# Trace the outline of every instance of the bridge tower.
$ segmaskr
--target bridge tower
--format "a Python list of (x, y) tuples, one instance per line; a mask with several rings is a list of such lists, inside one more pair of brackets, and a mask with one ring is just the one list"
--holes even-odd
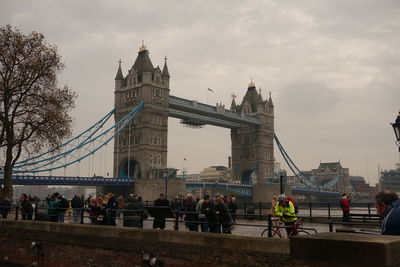
[(144, 100), (144, 106), (128, 127), (116, 137), (114, 144), (114, 166), (113, 173), (114, 177), (135, 178), (133, 179), (148, 178), (153, 175), (157, 175), (156, 170), (166, 169), (167, 163), (167, 142), (168, 120), (169, 81), (170, 77), (167, 65), (166, 57), (162, 71), (158, 66), (154, 68), (150, 59), (148, 48), (142, 43), (135, 61), (133, 65), (125, 77), (123, 77), (120, 60), (118, 70), (115, 79), (115, 121), (117, 122), (139, 104)]
[(264, 185), (268, 177), (274, 177), (274, 149), (273, 145), (274, 135), (274, 107), (270, 93), (269, 99), (262, 100), (261, 89), (257, 92), (255, 84), (252, 80), (241, 103), (238, 106), (233, 98), (232, 103), (231, 110), (250, 115), (256, 115), (260, 118), (261, 125), (256, 127), (255, 126), (243, 125), (239, 128), (235, 128), (231, 129), (232, 154), (232, 176), (234, 180), (238, 180), (243, 184), (253, 184), (254, 187)]

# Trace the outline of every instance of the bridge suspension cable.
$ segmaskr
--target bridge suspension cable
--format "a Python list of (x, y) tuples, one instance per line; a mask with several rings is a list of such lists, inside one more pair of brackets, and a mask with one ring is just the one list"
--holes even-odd
[[(51, 150), (29, 159), (19, 162), (14, 167), (13, 173), (33, 173), (48, 172), (69, 166), (75, 163), (80, 163), (80, 161), (92, 155), (118, 135), (133, 119), (136, 115), (144, 106), (144, 102), (143, 101), (118, 122), (106, 130), (99, 133), (98, 132), (115, 111), (114, 109), (99, 121), (87, 130), (60, 146), (59, 148)], [(72, 141), (76, 141), (83, 136), (83, 140), (78, 141), (77, 144), (72, 145)], [(60, 149), (66, 147), (66, 151), (55, 154), (56, 151), (60, 151)], [(88, 132), (88, 137), (83, 135)], [(49, 154), (53, 156), (44, 157)], [(63, 158), (65, 162), (60, 162)], [(84, 153), (80, 153), (82, 149)]]
[(300, 170), (292, 160), (283, 147), (278, 138), (274, 133), (274, 139), (285, 161), (290, 169), (297, 178), (302, 184), (304, 186), (309, 189), (320, 190), (328, 190), (332, 188), (340, 179), (342, 175), (339, 175), (327, 183), (321, 186), (316, 184), (316, 176), (315, 176), (310, 179), (305, 173)]

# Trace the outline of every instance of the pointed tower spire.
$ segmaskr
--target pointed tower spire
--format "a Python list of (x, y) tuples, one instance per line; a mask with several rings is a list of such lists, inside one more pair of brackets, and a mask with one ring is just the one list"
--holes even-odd
[(229, 109), (233, 110), (236, 110), (237, 105), (236, 104), (235, 100), (236, 96), (233, 92), (231, 96), (232, 96), (232, 98), (231, 108)]
[(271, 92), (270, 90), (269, 95), (269, 105), (273, 107), (274, 106), (272, 101)]
[(123, 80), (123, 76), (121, 66), (121, 59), (119, 59), (119, 67), (116, 75), (115, 80)]
[(261, 88), (259, 88), (259, 94), (258, 95), (259, 101), (261, 104), (262, 101)]
[(168, 78), (170, 77), (167, 65), (167, 57), (166, 55), (164, 59), (165, 61), (162, 73), (162, 77), (168, 77)]

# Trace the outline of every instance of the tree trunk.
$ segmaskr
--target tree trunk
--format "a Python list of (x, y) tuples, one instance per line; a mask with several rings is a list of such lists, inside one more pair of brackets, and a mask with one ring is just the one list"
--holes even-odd
[(6, 156), (6, 160), (4, 168), (4, 185), (2, 190), (3, 196), (3, 197), (7, 196), (10, 200), (11, 202), (13, 194), (12, 179), (12, 148), (7, 147)]

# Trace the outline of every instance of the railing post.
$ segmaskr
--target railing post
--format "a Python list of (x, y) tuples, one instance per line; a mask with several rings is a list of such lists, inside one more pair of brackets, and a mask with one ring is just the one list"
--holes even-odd
[(84, 207), (82, 207), (81, 212), (81, 217), (80, 224), (84, 224)]
[(312, 217), (312, 204), (310, 201), (309, 205), (310, 217), (310, 221)]
[(16, 207), (15, 220), (18, 220), (18, 211), (19, 207), (17, 203)]
[(329, 232), (333, 232), (333, 224), (331, 220), (329, 220)]
[(330, 221), (331, 220), (331, 216), (330, 203), (328, 203), (328, 220)]
[(175, 221), (174, 230), (179, 230), (179, 211), (176, 211), (175, 216)]
[(245, 219), (247, 219), (247, 202), (244, 202), (244, 209)]
[(371, 206), (369, 202), (368, 204), (368, 214), (370, 217), (371, 213), (371, 207), (369, 206)]
[(261, 208), (262, 204), (263, 203), (259, 202), (259, 213), (260, 217), (259, 215), (259, 220), (261, 220), (261, 216), (262, 212)]
[(271, 214), (268, 214), (268, 237), (272, 237), (272, 218)]

